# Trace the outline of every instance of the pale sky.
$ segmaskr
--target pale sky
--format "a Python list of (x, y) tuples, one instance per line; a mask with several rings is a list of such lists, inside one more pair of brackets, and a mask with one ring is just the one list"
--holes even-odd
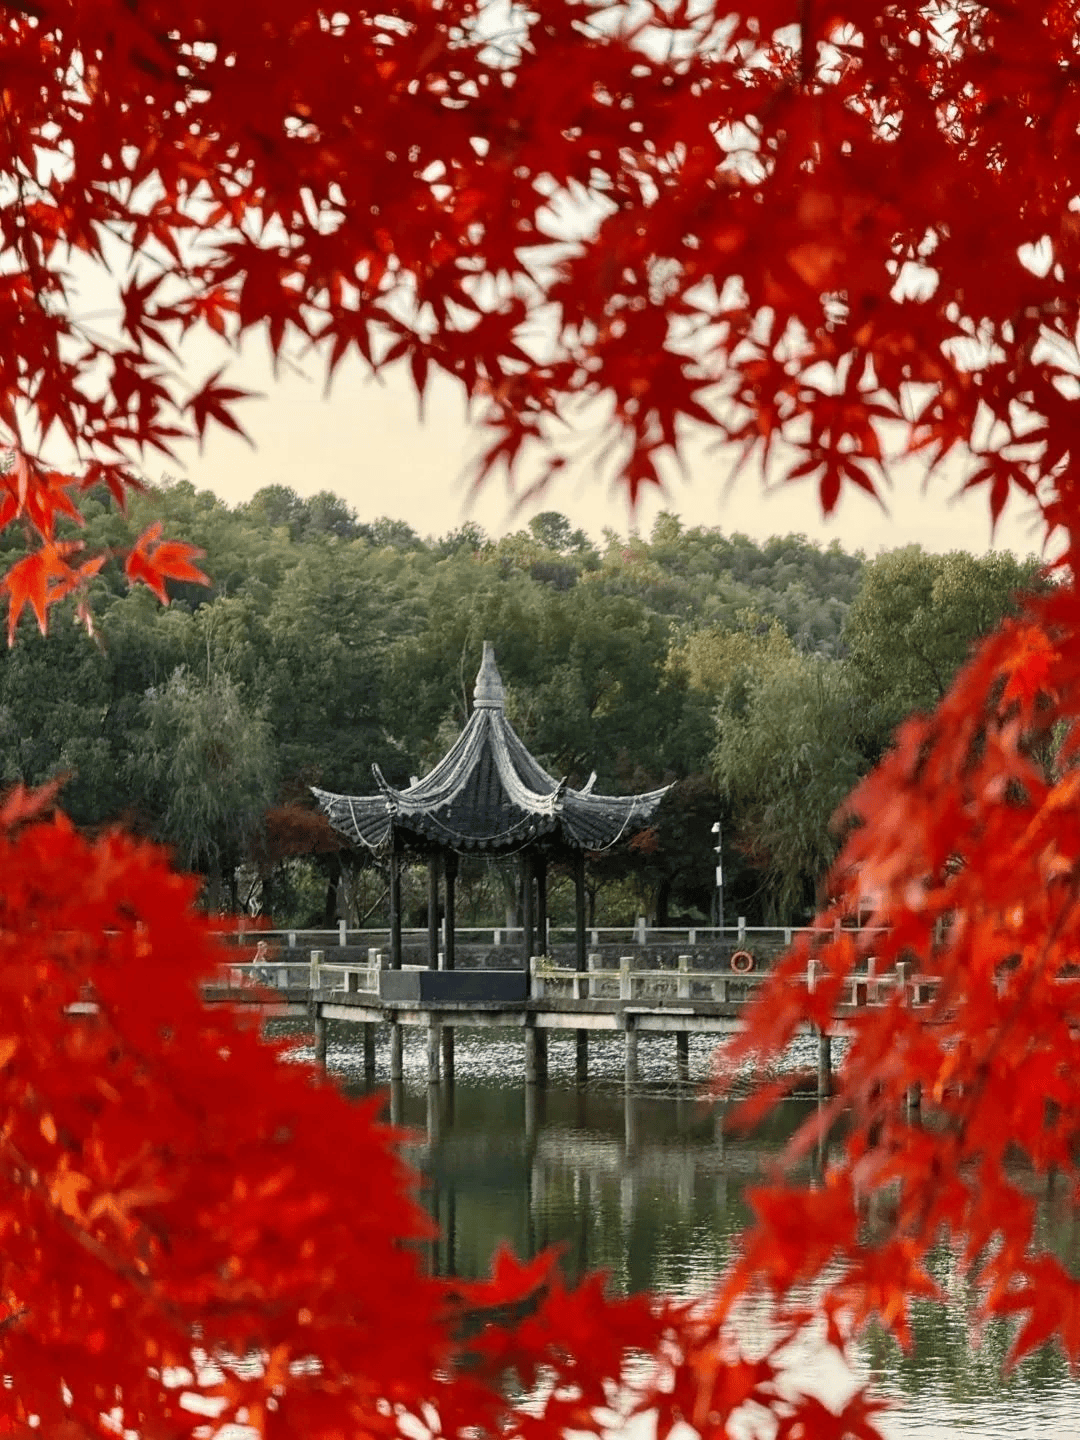
[[(912, 542), (936, 552), (958, 549), (981, 553), (992, 546), (986, 495), (955, 501), (956, 479), (940, 473), (925, 487), (923, 471), (910, 463), (895, 475), (888, 514), (861, 494), (847, 493), (833, 519), (822, 520), (814, 488), (801, 483), (764, 493), (760, 476), (745, 470), (729, 488), (730, 461), (699, 446), (688, 463), (689, 474), (662, 497), (648, 494), (631, 520), (624, 494), (588, 477), (562, 478), (520, 509), (501, 483), (491, 481), (472, 503), (464, 477), (478, 441), (449, 382), (428, 395), (422, 421), (404, 372), (376, 382), (343, 363), (328, 399), (315, 366), (310, 377), (296, 371), (274, 378), (265, 362), (245, 356), (230, 367), (227, 382), (263, 392), (265, 398), (242, 402), (234, 411), (256, 443), (254, 449), (219, 427), (211, 426), (203, 455), (191, 451), (180, 474), (232, 504), (248, 499), (263, 485), (281, 482), (305, 496), (326, 489), (342, 497), (364, 521), (385, 515), (405, 520), (422, 536), (445, 534), (471, 518), (494, 536), (522, 527), (538, 510), (558, 510), (599, 540), (605, 526), (625, 534), (634, 523), (646, 537), (658, 512), (672, 509), (689, 525), (719, 526), (725, 533), (743, 532), (760, 541), (776, 534), (801, 533), (825, 545), (836, 537), (847, 550), (861, 549), (869, 555)], [(1043, 537), (1028, 508), (1013, 504), (1000, 522), (994, 544), (1023, 555), (1039, 552)], [(165, 463), (161, 472), (177, 473), (177, 466)]]

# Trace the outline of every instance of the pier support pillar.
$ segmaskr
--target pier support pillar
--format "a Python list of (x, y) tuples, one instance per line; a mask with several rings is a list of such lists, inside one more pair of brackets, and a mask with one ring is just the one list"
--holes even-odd
[(401, 1024), (396, 1021), (390, 1021), (390, 1074), (391, 1082), (401, 1082), (403, 1078), (403, 1030)]
[(441, 1101), (441, 1089), (437, 1083), (429, 1083), (427, 1095), (426, 1120), (426, 1127), (429, 1144), (436, 1145), (440, 1142), (442, 1128)]
[(534, 1030), (536, 1055), (536, 1083), (541, 1086), (546, 1086), (548, 1082), (548, 1032), (538, 1028)]
[(632, 1159), (637, 1156), (639, 1145), (638, 1103), (637, 1098), (628, 1090), (624, 1097), (624, 1144), (626, 1159)]
[(819, 1032), (817, 1090), (819, 1099), (828, 1099), (832, 1093), (831, 1036), (825, 1031)]
[(325, 1072), (327, 1067), (327, 1021), (322, 1014), (316, 1013), (314, 1025), (315, 1033), (315, 1064)]
[(429, 1020), (427, 1040), (427, 1072), (429, 1085), (438, 1085), (441, 1075), (441, 1024), (434, 1016)]
[(444, 1081), (449, 1084), (453, 1083), (455, 1064), (455, 1035), (452, 1026), (445, 1024), (442, 1028), (441, 1042), (442, 1048), (442, 1068)]
[(676, 1036), (676, 1061), (677, 1081), (680, 1085), (689, 1083), (689, 1036), (687, 1032), (678, 1032)]
[(588, 1030), (579, 1028), (575, 1033), (576, 1048), (575, 1063), (575, 1081), (578, 1086), (583, 1086), (587, 1083), (588, 1075)]
[(534, 1086), (540, 1083), (539, 1078), (539, 1044), (540, 1034), (534, 1026), (528, 1025), (525, 1031), (525, 1083), (529, 1086)]
[(625, 1084), (627, 1088), (631, 1088), (637, 1084), (639, 1076), (638, 1053), (638, 1044), (639, 1036), (632, 1019), (628, 1017), (625, 1035)]
[(376, 1035), (374, 1022), (364, 1022), (363, 1030), (364, 1080), (369, 1087), (375, 1083), (376, 1073)]

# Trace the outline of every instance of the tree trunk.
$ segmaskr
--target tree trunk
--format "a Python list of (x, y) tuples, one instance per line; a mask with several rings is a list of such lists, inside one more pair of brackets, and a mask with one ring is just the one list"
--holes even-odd
[(327, 882), (324, 902), (323, 919), (324, 928), (333, 928), (336, 924), (340, 914), (339, 903), (339, 896), (341, 876), (341, 863), (337, 856), (331, 854), (326, 857), (327, 871)]
[(671, 880), (666, 878), (660, 882), (657, 890), (655, 902), (655, 923), (659, 928), (667, 927), (669, 922), (669, 907), (671, 891)]

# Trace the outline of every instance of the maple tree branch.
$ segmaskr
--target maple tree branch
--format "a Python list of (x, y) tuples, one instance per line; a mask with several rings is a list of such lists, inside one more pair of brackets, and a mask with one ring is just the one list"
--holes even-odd
[[(0, 1134), (0, 1150), (6, 1151), (15, 1166), (10, 1172), (13, 1183), (29, 1189), (38, 1195), (62, 1229), (92, 1257), (147, 1298), (153, 1297), (162, 1313), (168, 1315), (171, 1307), (155, 1295), (155, 1288), (149, 1277), (123, 1261), (104, 1244), (93, 1236), (59, 1205), (40, 1174), (21, 1152), (9, 1136)], [(179, 1313), (173, 1312), (170, 1318), (181, 1328), (187, 1328)]]

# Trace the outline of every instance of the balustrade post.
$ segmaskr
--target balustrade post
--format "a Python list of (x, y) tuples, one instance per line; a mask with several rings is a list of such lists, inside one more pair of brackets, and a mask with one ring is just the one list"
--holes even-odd
[(320, 949), (313, 949), (309, 956), (309, 985), (312, 990), (317, 990), (321, 988), (321, 965), (325, 958), (325, 952)]
[(620, 1000), (626, 1000), (632, 999), (632, 980), (631, 971), (632, 957), (620, 957), (619, 968)]
[(691, 957), (687, 955), (678, 955), (678, 963), (677, 998), (682, 999), (689, 999), (691, 995), (691, 982), (689, 976), (689, 970)]

